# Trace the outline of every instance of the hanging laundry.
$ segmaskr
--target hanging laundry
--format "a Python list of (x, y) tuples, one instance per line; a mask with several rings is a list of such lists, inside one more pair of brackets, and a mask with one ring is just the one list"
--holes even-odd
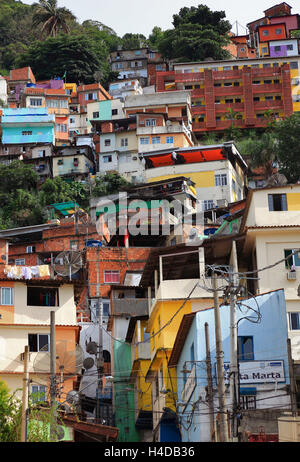
[(49, 267), (48, 265), (40, 265), (39, 267), (39, 271), (40, 277), (45, 277), (50, 276), (50, 272)]
[(37, 266), (32, 266), (31, 268), (30, 266), (32, 277), (39, 277), (40, 275), (39, 271), (39, 267)]
[(32, 279), (32, 272), (30, 267), (24, 266), (26, 267), (22, 267), (22, 274), (24, 278), (24, 279), (28, 280)]

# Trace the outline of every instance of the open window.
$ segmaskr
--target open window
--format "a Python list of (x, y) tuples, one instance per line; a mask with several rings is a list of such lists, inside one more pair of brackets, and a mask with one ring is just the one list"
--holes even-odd
[(55, 307), (59, 306), (59, 295), (58, 288), (44, 287), (33, 287), (27, 286), (27, 306), (44, 306)]

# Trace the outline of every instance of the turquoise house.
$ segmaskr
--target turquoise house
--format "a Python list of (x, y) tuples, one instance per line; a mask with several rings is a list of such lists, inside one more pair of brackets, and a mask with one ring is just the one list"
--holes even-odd
[(2, 122), (2, 145), (13, 144), (19, 144), (23, 145), (37, 143), (48, 144), (54, 144), (55, 140), (54, 130), (55, 126), (55, 114), (48, 114), (48, 108), (43, 107), (39, 108), (29, 108), (3, 109)]

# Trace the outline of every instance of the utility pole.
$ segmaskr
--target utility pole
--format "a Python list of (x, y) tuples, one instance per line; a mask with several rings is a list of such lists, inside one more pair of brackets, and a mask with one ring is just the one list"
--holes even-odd
[(232, 273), (230, 279), (230, 400), (232, 413), (231, 428), (232, 441), (237, 442), (238, 435), (238, 431), (237, 408), (239, 404), (239, 371), (237, 345), (237, 330), (236, 307), (237, 298), (236, 291), (238, 284), (238, 270), (237, 257), (236, 242), (232, 240), (232, 251), (231, 255), (232, 265)]
[(205, 329), (206, 351), (206, 368), (207, 372), (208, 388), (207, 390), (208, 394), (208, 404), (209, 408), (210, 424), (210, 435), (212, 441), (212, 437), (214, 430), (214, 412), (213, 391), (212, 369), (211, 363), (210, 346), (209, 338), (208, 323), (205, 323)]
[(294, 371), (292, 355), (291, 350), (291, 341), (288, 337), (287, 342), (288, 362), (289, 366), (290, 386), (291, 401), (291, 405), (292, 415), (293, 417), (297, 416), (297, 410), (296, 391), (294, 375)]
[(29, 376), (28, 366), (29, 360), (29, 347), (25, 345), (24, 360), (24, 366), (23, 389), (22, 401), (21, 432), (21, 442), (27, 442), (27, 425), (28, 405), (28, 398), (29, 392), (28, 394)]
[(97, 360), (98, 382), (97, 394), (96, 417), (96, 423), (101, 423), (100, 418), (101, 399), (101, 395), (103, 388), (103, 375), (104, 369), (103, 346), (103, 303), (98, 298), (99, 316), (99, 334), (98, 355)]
[(56, 342), (55, 319), (55, 312), (51, 310), (50, 315), (50, 410), (51, 414), (50, 427), (50, 434), (51, 438), (55, 438), (56, 418), (56, 394), (57, 390), (56, 383)]
[(218, 296), (217, 283), (217, 276), (215, 272), (213, 272), (212, 281), (213, 279), (214, 303), (215, 329), (216, 351), (217, 370), (219, 402), (221, 442), (228, 442), (227, 412), (225, 406), (225, 393), (224, 370), (224, 364), (223, 357), (224, 355), (222, 347), (221, 327), (220, 320), (219, 300)]

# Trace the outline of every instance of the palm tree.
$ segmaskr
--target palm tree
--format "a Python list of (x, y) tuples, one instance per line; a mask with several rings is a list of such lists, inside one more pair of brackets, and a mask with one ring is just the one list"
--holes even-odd
[(41, 28), (42, 32), (46, 32), (47, 36), (56, 37), (59, 32), (62, 31), (66, 33), (70, 33), (69, 22), (76, 19), (71, 11), (64, 7), (58, 7), (57, 0), (39, 0), (39, 4), (35, 4), (35, 11), (33, 17), (33, 27)]

